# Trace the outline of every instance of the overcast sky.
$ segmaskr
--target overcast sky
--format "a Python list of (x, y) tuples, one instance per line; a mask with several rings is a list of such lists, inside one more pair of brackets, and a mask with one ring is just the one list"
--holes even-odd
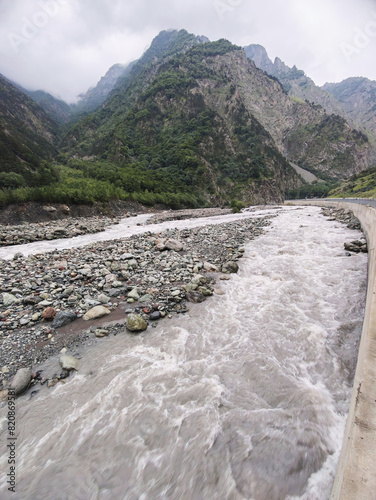
[(364, 76), (376, 81), (376, 0), (152, 0), (12, 0), (0, 0), (0, 73), (31, 90), (42, 89), (69, 102), (75, 101), (78, 95), (97, 83), (101, 76), (115, 63), (126, 63), (140, 57), (161, 30), (173, 28), (184, 28), (197, 35), (206, 35), (212, 40), (226, 38), (241, 46), (257, 43), (264, 46), (273, 60), (277, 55), (290, 66), (296, 65), (321, 86), (327, 81), (338, 82), (350, 76)]

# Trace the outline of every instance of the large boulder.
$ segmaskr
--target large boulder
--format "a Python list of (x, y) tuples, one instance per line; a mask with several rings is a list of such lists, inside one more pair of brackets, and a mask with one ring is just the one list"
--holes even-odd
[(172, 250), (178, 252), (182, 251), (183, 249), (183, 244), (179, 241), (175, 239), (167, 239), (165, 243), (165, 248), (168, 250)]
[(128, 298), (133, 299), (136, 301), (138, 301), (140, 297), (138, 292), (137, 289), (138, 288), (133, 288), (128, 294)]
[(74, 312), (70, 311), (58, 311), (51, 324), (52, 328), (59, 328), (68, 324), (77, 319), (77, 315)]
[(205, 271), (210, 272), (217, 272), (219, 271), (218, 267), (213, 264), (209, 262), (204, 262), (203, 267)]
[(11, 389), (13, 389), (16, 395), (18, 395), (25, 391), (28, 387), (30, 383), (32, 378), (31, 374), (31, 370), (27, 368), (22, 368), (17, 371), (17, 372), (12, 381), (11, 385)]
[(44, 205), (43, 210), (49, 213), (54, 213), (58, 210), (55, 207), (51, 206), (45, 206)]
[(206, 298), (202, 293), (195, 291), (190, 291), (186, 293), (186, 300), (193, 303), (200, 303), (206, 300)]
[(20, 300), (15, 296), (9, 293), (4, 292), (2, 295), (3, 302), (3, 306), (8, 307), (15, 303), (20, 302)]
[(145, 331), (147, 328), (147, 323), (143, 318), (143, 317), (137, 314), (132, 313), (127, 316), (126, 327), (129, 331), (134, 332), (138, 332)]
[(65, 355), (67, 354), (60, 356), (60, 363), (63, 369), (68, 370), (66, 371), (78, 370), (78, 360), (72, 356), (70, 355)]
[(104, 316), (110, 314), (110, 310), (103, 306), (96, 306), (94, 307), (88, 311), (86, 313), (83, 317), (83, 320), (87, 321), (103, 317)]
[(42, 315), (44, 320), (48, 321), (52, 321), (56, 315), (56, 312), (55, 308), (51, 307), (47, 307), (43, 312), (43, 314)]
[(222, 267), (222, 272), (225, 273), (237, 273), (239, 269), (239, 268), (238, 264), (234, 261), (227, 261)]

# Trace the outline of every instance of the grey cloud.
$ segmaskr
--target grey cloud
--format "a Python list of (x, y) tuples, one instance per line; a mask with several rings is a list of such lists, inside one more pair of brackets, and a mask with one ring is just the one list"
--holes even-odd
[[(184, 28), (193, 33), (206, 35), (212, 40), (226, 38), (237, 44), (259, 43), (265, 46), (271, 57), (278, 56), (290, 65), (294, 64), (303, 69), (318, 83), (360, 74), (376, 80), (376, 69), (373, 63), (373, 56), (376, 46), (376, 37), (371, 37), (367, 46), (354, 55), (351, 61), (346, 60), (340, 47), (342, 42), (351, 43), (357, 26), (363, 29), (376, 7), (374, 0), (360, 0), (356, 3), (351, 0), (268, 0), (261, 2), (245, 0), (162, 0), (158, 2), (147, 0), (135, 2), (116, 0), (20, 0), (12, 2), (0, 1), (0, 72), (29, 88), (42, 88), (71, 101), (79, 94), (95, 84), (111, 65), (117, 62), (126, 62), (139, 57), (159, 31), (170, 28)], [(58, 14), (48, 18), (45, 26), (38, 29), (36, 34), (15, 52), (9, 40), (9, 33), (21, 33), (24, 19), (32, 20), (46, 2), (61, 2)]]

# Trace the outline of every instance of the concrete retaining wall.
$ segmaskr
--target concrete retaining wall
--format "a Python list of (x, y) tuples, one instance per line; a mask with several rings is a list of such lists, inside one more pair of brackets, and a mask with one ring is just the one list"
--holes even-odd
[(288, 202), (298, 205), (314, 205), (350, 209), (359, 220), (366, 237), (369, 251), (368, 266), (368, 283), (365, 315), (350, 408), (336, 477), (330, 500), (376, 500), (376, 275), (376, 209), (368, 206), (354, 203), (335, 201), (303, 200), (305, 201)]

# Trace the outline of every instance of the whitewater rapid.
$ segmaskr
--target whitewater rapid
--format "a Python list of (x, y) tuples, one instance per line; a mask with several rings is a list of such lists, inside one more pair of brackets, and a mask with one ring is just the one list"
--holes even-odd
[[(214, 297), (202, 304), (191, 305), (187, 315), (163, 321), (139, 335), (122, 334), (104, 340), (90, 348), (80, 361), (79, 372), (65, 383), (42, 391), (33, 400), (27, 395), (17, 400), (17, 493), (8, 498), (42, 500), (184, 499), (325, 500), (329, 497), (336, 470), (350, 398), (365, 305), (367, 258), (365, 254), (347, 255), (343, 248), (344, 242), (358, 239), (362, 235), (337, 222), (326, 220), (316, 207), (286, 207), (273, 210), (278, 215), (263, 235), (247, 243), (239, 272), (221, 285), (225, 295)], [(185, 227), (190, 221), (177, 221), (174, 226)], [(5, 490), (0, 488), (0, 498), (7, 498)], [(6, 425), (1, 412), (1, 429)]]

